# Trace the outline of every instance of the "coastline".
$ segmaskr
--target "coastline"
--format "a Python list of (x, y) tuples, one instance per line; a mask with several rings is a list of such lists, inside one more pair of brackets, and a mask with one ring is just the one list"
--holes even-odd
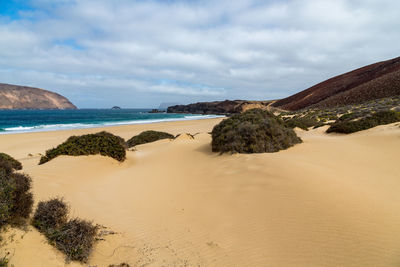
[(0, 135), (9, 134), (31, 133), (34, 132), (45, 132), (54, 131), (71, 130), (88, 129), (105, 128), (117, 126), (132, 125), (140, 125), (169, 122), (198, 120), (220, 118), (224, 118), (224, 115), (217, 115), (209, 114), (205, 115), (193, 114), (188, 114), (183, 117), (171, 118), (159, 118), (137, 119), (126, 120), (116, 121), (103, 121), (93, 123), (85, 122), (66, 123), (48, 124), (42, 124), (30, 126), (20, 126), (6, 127), (0, 131)]
[[(73, 215), (102, 225), (115, 232), (97, 243), (87, 265), (74, 262), (65, 265), (63, 255), (47, 243), (43, 236), (30, 226), (27, 233), (20, 230), (11, 230), (15, 235), (7, 248), (14, 252), (9, 261), (16, 266), (105, 266), (127, 262), (132, 266), (265, 266), (344, 266), (348, 265), (369, 266), (394, 266), (400, 257), (400, 197), (398, 193), (400, 186), (399, 174), (400, 129), (398, 124), (385, 125), (350, 135), (326, 135), (323, 127), (308, 131), (296, 130), (304, 142), (291, 148), (277, 153), (221, 155), (211, 152), (209, 131), (223, 118), (214, 119), (168, 122), (140, 125), (130, 125), (85, 129), (0, 135), (0, 151), (8, 153), (22, 162), (24, 169), (32, 178), (35, 203), (60, 195), (70, 204)], [(173, 141), (163, 140), (139, 146), (133, 151), (127, 151), (127, 161), (120, 163), (108, 157), (97, 156), (59, 157), (43, 165), (37, 165), (41, 153), (71, 136), (107, 130), (126, 139), (149, 129), (164, 131), (174, 134), (185, 133), (197, 134), (194, 139), (179, 138)]]

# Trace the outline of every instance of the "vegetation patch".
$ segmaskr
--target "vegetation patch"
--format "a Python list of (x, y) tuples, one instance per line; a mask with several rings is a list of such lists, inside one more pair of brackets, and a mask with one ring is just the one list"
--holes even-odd
[(8, 266), (8, 262), (9, 262), (6, 256), (2, 257), (0, 259), (0, 267), (6, 267)]
[(15, 173), (12, 164), (7, 160), (0, 159), (0, 228), (7, 224), (15, 224), (19, 225), (24, 223), (29, 216), (32, 210), (33, 200), (33, 196), (30, 191), (31, 185), (31, 179), (27, 174)]
[(289, 148), (295, 144), (303, 142), (301, 140), (291, 128), (287, 127), (283, 121), (271, 113), (267, 111), (259, 109), (252, 109), (224, 120), (213, 128), (212, 133), (212, 151), (224, 153), (226, 152), (237, 153), (253, 153), (276, 152), (280, 150)]
[(89, 256), (97, 237), (98, 227), (87, 221), (76, 218), (68, 221), (67, 219), (69, 210), (67, 204), (60, 199), (56, 198), (48, 201), (39, 203), (34, 215), (32, 223), (34, 226), (48, 238), (49, 242), (66, 255), (68, 261), (70, 260), (74, 260), (82, 262), (87, 262)]
[(110, 267), (130, 267), (130, 265), (126, 263), (121, 263), (119, 264), (114, 264), (108, 266)]
[(149, 130), (150, 131), (145, 131), (133, 137), (127, 141), (128, 148), (129, 147), (133, 147), (137, 145), (148, 143), (163, 139), (174, 139), (174, 135), (164, 132)]
[(5, 162), (9, 163), (11, 167), (15, 170), (22, 170), (22, 166), (21, 162), (20, 162), (9, 155), (5, 153), (1, 153), (0, 151), (0, 160), (1, 162)]
[(68, 260), (74, 260), (83, 262), (87, 262), (89, 256), (93, 246), (96, 240), (97, 232), (98, 228), (91, 223), (91, 222), (79, 219), (72, 219), (52, 233), (48, 237), (55, 246), (61, 251), (66, 254)]
[(55, 148), (47, 150), (45, 155), (41, 157), (39, 164), (43, 164), (55, 158), (60, 155), (80, 156), (81, 155), (92, 155), (99, 154), (104, 156), (108, 156), (122, 162), (126, 159), (125, 143), (124, 139), (107, 132), (103, 131), (95, 134), (90, 134), (79, 136), (72, 136), (68, 138), (65, 142), (59, 145)]
[(39, 202), (36, 210), (32, 220), (32, 225), (37, 228), (41, 232), (50, 233), (61, 227), (63, 225), (67, 223), (68, 218), (69, 208), (63, 200), (58, 198), (55, 198), (45, 202)]
[(296, 117), (284, 119), (285, 123), (288, 127), (293, 128), (297, 127), (302, 129), (308, 131), (308, 128), (318, 126), (323, 126), (324, 124), (316, 119), (305, 116), (303, 117)]
[(375, 127), (379, 125), (383, 125), (392, 123), (400, 121), (400, 112), (389, 110), (387, 111), (383, 111), (377, 112), (365, 117), (359, 118), (354, 114), (350, 113), (345, 115), (340, 118), (333, 124), (328, 128), (327, 133), (335, 132), (338, 133), (343, 133), (347, 134), (356, 132), (364, 130)]
[[(0, 152), (0, 227), (0, 231), (2, 231), (4, 226), (8, 224), (20, 226), (26, 223), (26, 221), (32, 210), (33, 200), (33, 196), (30, 191), (31, 187), (31, 178), (27, 175), (13, 171), (22, 169), (22, 164), (6, 154)], [(0, 267), (4, 266), (8, 266), (8, 254), (0, 256)], [(2, 241), (1, 236), (0, 241)]]

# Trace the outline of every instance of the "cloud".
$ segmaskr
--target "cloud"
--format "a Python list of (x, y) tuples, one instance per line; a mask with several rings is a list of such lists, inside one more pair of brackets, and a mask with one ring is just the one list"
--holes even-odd
[(306, 88), (327, 78), (373, 62), (399, 56), (398, 44), (400, 40), (398, 13), (400, 1), (378, 0), (307, 0), (267, 1), (249, 0), (227, 1), (168, 1), (88, 0), (84, 1), (68, 0), (51, 1), (47, 0), (32, 0), (28, 7), (20, 7), (19, 16), (0, 15), (0, 81), (35, 86), (52, 90), (67, 96), (80, 107), (106, 107), (113, 105), (132, 107), (156, 107), (161, 102), (188, 102), (230, 99), (268, 99), (281, 98)]

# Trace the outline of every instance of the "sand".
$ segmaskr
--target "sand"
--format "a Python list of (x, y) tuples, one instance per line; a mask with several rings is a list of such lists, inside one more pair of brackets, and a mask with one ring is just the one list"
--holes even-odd
[[(41, 153), (63, 141), (70, 135), (100, 131), (96, 129), (6, 135), (0, 136), (0, 151), (8, 153), (21, 161), (25, 172), (32, 176), (35, 201), (45, 200), (54, 196), (62, 196), (71, 205), (72, 215), (91, 220), (117, 233), (97, 243), (88, 264), (96, 267), (125, 262), (133, 266), (400, 266), (400, 128), (398, 124), (383, 126), (350, 135), (326, 135), (323, 128), (309, 131), (297, 131), (305, 143), (277, 153), (245, 155), (219, 155), (211, 152), (209, 131), (222, 119), (205, 120), (111, 127), (105, 129), (126, 139), (144, 130), (163, 130), (174, 134), (185, 133), (196, 134), (194, 139), (182, 137), (174, 141), (164, 140), (138, 146), (136, 150), (127, 152), (127, 159), (123, 164), (103, 156), (59, 157), (43, 165), (37, 165)], [(30, 226), (27, 232), (13, 229), (15, 236), (7, 247), (11, 253), (11, 263), (17, 266), (66, 266), (62, 254), (47, 244), (43, 236)], [(69, 266), (80, 266), (77, 262)]]

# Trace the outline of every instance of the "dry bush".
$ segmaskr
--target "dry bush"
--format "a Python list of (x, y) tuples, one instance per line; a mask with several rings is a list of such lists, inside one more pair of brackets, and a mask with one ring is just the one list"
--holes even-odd
[(69, 221), (55, 231), (50, 235), (48, 237), (55, 246), (67, 256), (67, 260), (74, 260), (83, 262), (87, 262), (87, 261), (96, 239), (98, 227), (92, 224), (91, 222), (75, 218)]
[(98, 230), (98, 227), (87, 221), (76, 218), (68, 221), (68, 217), (69, 209), (67, 204), (61, 199), (55, 198), (48, 201), (42, 202), (39, 203), (34, 215), (32, 222), (33, 225), (48, 238), (49, 242), (66, 255), (68, 261), (71, 260), (86, 262), (95, 243)]
[(69, 208), (67, 204), (63, 200), (58, 198), (55, 198), (48, 201), (40, 202), (37, 207), (32, 220), (32, 225), (36, 227), (39, 231), (46, 234), (54, 231), (58, 228), (67, 223)]

